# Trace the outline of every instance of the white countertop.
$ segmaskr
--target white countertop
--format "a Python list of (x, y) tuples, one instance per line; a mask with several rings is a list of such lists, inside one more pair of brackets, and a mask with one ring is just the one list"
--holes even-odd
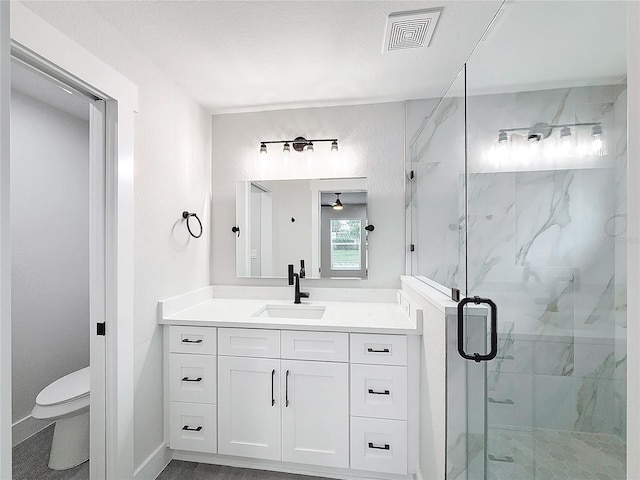
[(421, 316), (417, 321), (413, 322), (398, 303), (385, 302), (381, 303), (331, 301), (303, 301), (301, 306), (324, 306), (325, 310), (321, 319), (255, 317), (266, 305), (294, 307), (292, 301), (262, 299), (239, 299), (213, 298), (171, 314), (162, 316), (160, 323), (167, 325), (211, 326), (222, 327), (265, 328), (296, 330), (304, 330), (401, 334), (411, 334), (418, 335), (422, 333)]

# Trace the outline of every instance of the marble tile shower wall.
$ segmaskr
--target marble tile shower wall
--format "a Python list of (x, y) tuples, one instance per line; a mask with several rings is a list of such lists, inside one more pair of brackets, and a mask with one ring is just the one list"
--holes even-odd
[[(533, 91), (494, 95), (471, 96), (467, 100), (468, 182), (467, 223), (464, 214), (464, 99), (455, 96), (444, 100), (411, 149), (411, 168), (417, 175), (411, 200), (412, 238), (418, 249), (412, 256), (412, 271), (474, 295), (493, 297), (500, 309), (500, 357), (489, 364), (488, 403), (491, 424), (530, 428), (546, 428), (618, 435), (623, 441), (626, 434), (626, 162), (626, 84)], [(486, 153), (496, 144), (498, 129), (531, 126), (538, 122), (559, 123), (602, 122), (607, 152), (605, 156), (496, 160)], [(466, 239), (470, 245), (465, 259)]]
[[(623, 85), (550, 90), (468, 98), (468, 243), (468, 292), (493, 298), (500, 307), (499, 335), (501, 346), (499, 359), (489, 363), (488, 398), (491, 424), (612, 434), (624, 439), (626, 419), (626, 240), (624, 228), (626, 216), (626, 89)], [(558, 123), (601, 122), (606, 136), (607, 154), (601, 157), (538, 159), (538, 163), (510, 158), (510, 162), (497, 163), (486, 154), (499, 129), (533, 125), (538, 122)]]

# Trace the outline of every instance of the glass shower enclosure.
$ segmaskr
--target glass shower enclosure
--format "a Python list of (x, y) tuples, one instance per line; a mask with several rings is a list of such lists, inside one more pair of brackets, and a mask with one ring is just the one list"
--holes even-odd
[(412, 172), (410, 209), (412, 254), (411, 273), (461, 299), (458, 318), (447, 323), (447, 479), (625, 479), (626, 447), (626, 151), (627, 137), (625, 4), (621, 2), (577, 2), (507, 2), (411, 147), (407, 169)]

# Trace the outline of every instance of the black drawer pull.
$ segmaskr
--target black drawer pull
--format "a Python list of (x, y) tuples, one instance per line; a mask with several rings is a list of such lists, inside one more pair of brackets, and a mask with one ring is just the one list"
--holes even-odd
[(182, 343), (183, 343), (199, 344), (203, 342), (203, 339), (192, 340), (188, 338), (184, 338), (186, 339), (182, 339)]
[(372, 389), (368, 389), (368, 393), (370, 394), (381, 395), (390, 395), (390, 391), (388, 390), (380, 391), (376, 391)]
[(187, 376), (185, 377), (183, 377), (182, 380), (184, 382), (200, 382), (204, 379), (202, 377), (192, 378), (191, 378)]
[(390, 445), (388, 444), (384, 444), (384, 446), (379, 446), (369, 441), (368, 446), (371, 449), (390, 450)]
[(194, 431), (198, 432), (202, 430), (204, 428), (201, 426), (197, 426), (199, 427), (192, 428), (187, 425), (184, 425), (182, 429), (182, 430), (189, 431)]
[(390, 353), (390, 352), (389, 348), (385, 348), (383, 349), (377, 350), (371, 347), (370, 347), (367, 349), (368, 353)]

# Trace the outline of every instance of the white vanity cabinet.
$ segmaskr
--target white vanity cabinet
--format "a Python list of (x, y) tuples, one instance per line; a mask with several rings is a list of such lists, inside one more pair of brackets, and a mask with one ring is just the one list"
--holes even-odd
[(282, 406), (282, 461), (345, 468), (349, 467), (349, 381), (348, 364), (328, 362), (281, 360), (281, 381), (284, 392), (284, 402)]
[(398, 474), (407, 474), (408, 462), (407, 453), (408, 417), (407, 336), (393, 335), (351, 334), (351, 467), (355, 469), (375, 471)]
[(216, 453), (217, 431), (216, 392), (217, 388), (216, 367), (216, 328), (180, 326), (169, 326), (168, 331), (169, 343), (168, 361), (169, 373), (166, 381), (169, 393), (169, 446), (174, 449), (208, 453)]
[(408, 408), (410, 393), (415, 394), (417, 386), (409, 385), (408, 368), (408, 359), (418, 356), (417, 337), (409, 352), (407, 335), (257, 328), (204, 326), (195, 327), (169, 325), (167, 342), (168, 374), (166, 389), (168, 396), (168, 444), (175, 452), (174, 458), (226, 463), (229, 455), (235, 457), (234, 464), (266, 462), (276, 471), (280, 461), (284, 470), (296, 464), (311, 474), (334, 473), (348, 476), (350, 471), (357, 470), (359, 478), (371, 471), (371, 478), (385, 478), (410, 475), (413, 470), (411, 443), (417, 443), (417, 429), (408, 429), (408, 420), (417, 421), (417, 409)]
[(218, 360), (219, 420), (218, 427), (219, 453), (224, 454), (274, 460), (281, 460), (281, 413), (280, 390), (280, 359), (220, 356)]
[[(219, 332), (218, 383), (219, 399), (218, 452), (222, 454), (344, 468), (349, 467), (349, 408), (348, 333), (279, 331), (273, 330), (221, 328)], [(345, 363), (330, 362), (334, 357)], [(307, 361), (318, 358), (323, 361)], [(262, 357), (251, 357), (257, 353)]]

